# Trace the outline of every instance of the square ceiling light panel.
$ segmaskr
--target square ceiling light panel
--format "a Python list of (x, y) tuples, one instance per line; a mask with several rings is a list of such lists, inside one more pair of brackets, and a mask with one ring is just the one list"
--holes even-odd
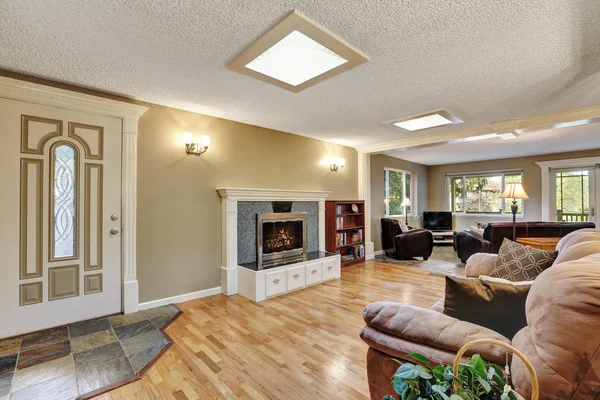
[(318, 25), (297, 11), (294, 11), (260, 37), (225, 66), (230, 69), (296, 93), (306, 89), (325, 80), (356, 67), (368, 61), (368, 57), (363, 54), (324, 28)]
[(412, 132), (446, 125), (463, 123), (463, 121), (446, 110), (435, 110), (427, 113), (409, 117), (402, 118), (384, 122), (382, 124), (393, 129)]

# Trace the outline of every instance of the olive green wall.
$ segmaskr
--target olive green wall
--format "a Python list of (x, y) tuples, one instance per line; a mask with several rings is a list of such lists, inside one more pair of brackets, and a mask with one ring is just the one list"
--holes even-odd
[[(596, 150), (551, 154), (536, 156), (463, 163), (434, 166), (429, 166), (429, 197), (428, 210), (446, 210), (446, 174), (488, 171), (523, 168), (523, 185), (531, 199), (525, 201), (523, 221), (538, 221), (542, 220), (541, 211), (542, 192), (541, 169), (535, 162), (554, 160), (579, 158), (600, 156), (600, 149)], [(512, 221), (512, 214), (504, 217), (494, 217), (486, 218), (474, 216), (454, 216), (454, 230), (464, 229), (471, 225), (475, 225), (476, 221), (489, 222), (503, 220)]]
[[(332, 191), (329, 199), (356, 199), (358, 191), (357, 153), (354, 149), (299, 136), (160, 106), (151, 106), (139, 121), (138, 154), (138, 225), (137, 248), (138, 278), (140, 286), (140, 302), (163, 298), (220, 286), (221, 248), (221, 199), (215, 188), (229, 187), (322, 190)], [(211, 147), (201, 156), (186, 155), (181, 139), (183, 131), (191, 131), (196, 135), (207, 134), (211, 136)], [(326, 160), (330, 157), (342, 157), (346, 159), (346, 166), (338, 172), (331, 172)]]
[[(386, 167), (410, 171), (416, 179), (413, 185), (413, 191), (416, 183), (417, 195), (417, 207), (415, 211), (420, 215), (427, 210), (428, 200), (428, 167), (424, 165), (407, 161), (400, 159), (383, 155), (371, 155), (370, 160), (371, 208), (371, 234), (375, 251), (381, 250), (381, 225), (380, 221), (385, 215), (385, 206), (384, 202), (385, 192), (385, 187), (384, 170)], [(422, 219), (420, 218), (415, 221), (409, 216), (409, 224), (416, 226), (422, 226)]]

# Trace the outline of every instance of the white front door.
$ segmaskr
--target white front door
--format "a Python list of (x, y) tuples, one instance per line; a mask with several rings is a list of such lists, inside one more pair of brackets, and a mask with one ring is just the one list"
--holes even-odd
[(558, 221), (575, 222), (588, 221), (597, 223), (597, 177), (596, 167), (588, 167), (569, 169), (550, 170), (550, 217), (554, 220)]
[(121, 258), (121, 163), (122, 119), (112, 118), (0, 98), (0, 338), (120, 312), (122, 285)]

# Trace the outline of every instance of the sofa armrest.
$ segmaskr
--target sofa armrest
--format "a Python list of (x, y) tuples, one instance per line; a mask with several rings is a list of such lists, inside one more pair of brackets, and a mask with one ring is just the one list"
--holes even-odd
[(491, 248), (491, 243), (482, 236), (467, 230), (457, 232), (455, 239), (455, 245), (458, 257), (464, 262), (466, 263), (471, 256), (476, 253), (489, 253)]
[(498, 256), (497, 254), (481, 253), (476, 253), (471, 256), (467, 261), (465, 269), (465, 273), (466, 277), (473, 277), (475, 278), (484, 275), (489, 276), (494, 268), (494, 263)]
[[(367, 325), (361, 332), (361, 338), (371, 346), (378, 350), (396, 357), (402, 358), (413, 351), (409, 349), (430, 348), (438, 349), (445, 353), (454, 354), (466, 343), (476, 339), (489, 338), (511, 343), (507, 338), (496, 332), (481, 326), (460, 320), (432, 310), (398, 303), (378, 302), (367, 306), (363, 312), (363, 317)], [(478, 345), (468, 350), (467, 355), (478, 353), (488, 361), (501, 363), (505, 362), (506, 354), (503, 348), (490, 345)], [(411, 343), (415, 346), (405, 346)]]

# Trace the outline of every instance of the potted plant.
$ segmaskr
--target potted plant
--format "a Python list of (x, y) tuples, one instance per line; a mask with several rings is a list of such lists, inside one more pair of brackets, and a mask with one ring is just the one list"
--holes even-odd
[[(497, 365), (487, 362), (478, 354), (471, 356), (467, 363), (460, 363), (462, 356), (469, 347), (477, 344), (492, 343), (511, 350), (523, 360), (532, 376), (532, 400), (537, 400), (539, 388), (535, 371), (529, 362), (520, 352), (509, 345), (495, 340), (480, 339), (466, 344), (459, 351), (453, 365), (444, 365), (440, 364), (432, 367), (430, 361), (424, 356), (418, 353), (412, 353), (407, 356), (419, 363), (402, 362), (394, 359), (400, 365), (392, 379), (392, 385), (400, 400), (521, 400), (522, 398), (518, 393), (514, 391), (505, 378), (503, 369)], [(386, 396), (381, 400), (395, 400), (394, 396)]]

